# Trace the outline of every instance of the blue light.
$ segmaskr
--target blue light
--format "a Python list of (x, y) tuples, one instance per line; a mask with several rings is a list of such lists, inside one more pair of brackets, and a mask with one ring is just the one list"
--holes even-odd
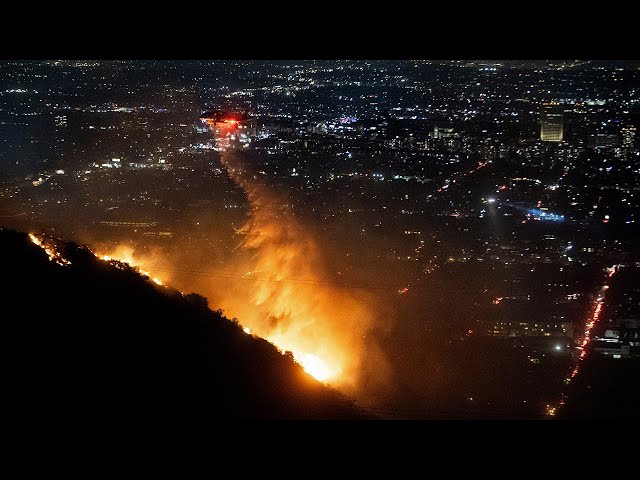
[(539, 217), (542, 220), (546, 220), (551, 221), (560, 222), (564, 221), (564, 215), (557, 214), (534, 209), (527, 210), (529, 214)]

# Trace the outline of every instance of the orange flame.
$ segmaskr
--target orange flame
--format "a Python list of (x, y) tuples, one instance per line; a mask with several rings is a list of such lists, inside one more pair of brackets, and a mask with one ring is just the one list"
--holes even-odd
[(136, 253), (135, 249), (128, 245), (119, 245), (106, 253), (96, 253), (97, 257), (105, 261), (111, 261), (113, 260), (125, 263), (132, 267), (136, 268), (142, 274), (150, 278), (155, 284), (162, 286), (166, 283), (165, 274), (151, 273), (153, 269), (153, 265), (157, 265), (158, 262), (154, 260), (155, 255), (144, 254)]
[[(245, 175), (241, 153), (234, 149), (220, 148), (221, 160), (232, 180), (244, 190), (247, 195), (251, 208), (248, 220), (240, 232), (245, 237), (240, 245), (241, 249), (253, 255), (249, 265), (242, 264), (240, 271), (248, 273), (235, 280), (228, 278), (221, 282), (211, 278), (204, 284), (193, 278), (185, 282), (176, 274), (176, 279), (184, 289), (195, 289), (208, 297), (228, 315), (240, 319), (245, 333), (262, 337), (270, 341), (284, 353), (291, 352), (294, 358), (310, 375), (323, 382), (327, 382), (361, 399), (377, 394), (388, 387), (389, 367), (379, 348), (371, 340), (369, 331), (373, 327), (376, 309), (371, 295), (356, 289), (345, 290), (332, 285), (323, 264), (322, 251), (312, 234), (290, 215), (283, 214), (281, 208), (285, 203), (269, 188), (252, 175)], [(114, 250), (103, 249), (102, 256), (120, 260), (147, 270), (155, 275), (168, 269), (167, 259), (160, 255), (144, 256), (129, 246), (121, 246)], [(209, 122), (210, 127), (217, 137), (218, 146), (224, 146), (231, 125)], [(160, 275), (162, 281), (169, 280)]]
[(29, 233), (29, 237), (32, 242), (33, 243), (43, 249), (48, 256), (49, 261), (54, 261), (59, 265), (63, 266), (67, 266), (71, 264), (71, 262), (63, 257), (56, 249), (54, 244), (52, 242), (46, 241), (37, 237), (33, 233)]
[(369, 306), (371, 298), (364, 298), (364, 292), (348, 291), (332, 286), (323, 267), (321, 250), (310, 233), (291, 216), (283, 214), (279, 206), (283, 203), (265, 186), (256, 181), (254, 175), (243, 175), (243, 164), (236, 150), (230, 150), (222, 154), (222, 163), (226, 166), (231, 177), (246, 193), (252, 207), (249, 220), (241, 230), (245, 237), (240, 246), (254, 254), (251, 277), (246, 277), (251, 287), (248, 308), (235, 307), (241, 303), (236, 292), (229, 306), (253, 332), (267, 339), (284, 351), (291, 351), (295, 360), (310, 374), (317, 379), (351, 390), (356, 387), (361, 367), (367, 333), (372, 324), (373, 314)]

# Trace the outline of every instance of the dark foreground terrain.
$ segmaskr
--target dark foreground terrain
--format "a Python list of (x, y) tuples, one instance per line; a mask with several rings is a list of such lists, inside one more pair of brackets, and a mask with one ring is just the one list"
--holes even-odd
[(582, 372), (568, 391), (568, 398), (566, 407), (560, 410), (559, 418), (568, 419), (577, 419), (640, 420), (640, 412), (638, 408), (638, 399), (640, 399), (640, 360), (635, 358), (618, 360), (607, 359), (599, 356), (593, 356), (586, 359), (582, 368)]
[(206, 299), (195, 294), (185, 295), (154, 283), (122, 264), (99, 261), (88, 249), (73, 244), (56, 241), (57, 249), (71, 264), (62, 266), (54, 261), (24, 233), (0, 229), (2, 347), (7, 359), (2, 368), (5, 421), (117, 421), (142, 420), (197, 421), (223, 419), (355, 419), (367, 417), (356, 406), (336, 391), (317, 382), (287, 355), (280, 354), (270, 343), (246, 334), (238, 324), (209, 309)]

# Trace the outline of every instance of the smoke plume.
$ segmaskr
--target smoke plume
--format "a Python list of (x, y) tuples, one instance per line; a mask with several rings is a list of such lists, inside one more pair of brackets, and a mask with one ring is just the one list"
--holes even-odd
[[(245, 236), (239, 246), (252, 254), (250, 269), (247, 273), (243, 292), (233, 291), (231, 297), (221, 301), (253, 332), (268, 339), (284, 350), (290, 350), (298, 361), (313, 375), (359, 397), (385, 383), (388, 367), (371, 335), (376, 313), (374, 297), (363, 291), (335, 285), (325, 270), (321, 248), (310, 233), (287, 211), (290, 201), (285, 195), (277, 193), (260, 179), (244, 169), (241, 154), (235, 151), (222, 152), (222, 161), (234, 182), (244, 190), (251, 206), (249, 218), (241, 231)], [(375, 377), (376, 383), (367, 380)]]

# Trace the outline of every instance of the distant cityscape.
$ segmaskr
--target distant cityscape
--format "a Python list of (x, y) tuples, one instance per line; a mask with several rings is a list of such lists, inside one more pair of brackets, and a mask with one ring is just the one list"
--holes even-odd
[[(552, 415), (585, 351), (604, 360), (631, 361), (640, 357), (640, 287), (632, 280), (640, 264), (640, 68), (634, 64), (581, 61), (356, 61), (17, 61), (0, 63), (0, 225), (30, 232), (40, 232), (110, 251), (124, 245), (155, 261), (147, 268), (182, 291), (196, 291), (235, 316), (237, 306), (223, 292), (224, 284), (242, 287), (251, 272), (234, 270), (232, 259), (251, 256), (237, 248), (252, 204), (220, 160), (227, 148), (243, 156), (243, 175), (277, 193), (277, 216), (294, 219), (319, 243), (328, 275), (321, 280), (339, 289), (362, 290), (384, 305), (367, 335), (375, 339), (390, 366), (392, 385), (371, 392), (349, 391), (362, 403), (393, 418), (417, 417), (421, 411), (438, 408), (521, 416)], [(221, 142), (201, 115), (212, 110), (235, 112), (238, 131)], [(283, 278), (294, 287), (305, 278)]]

